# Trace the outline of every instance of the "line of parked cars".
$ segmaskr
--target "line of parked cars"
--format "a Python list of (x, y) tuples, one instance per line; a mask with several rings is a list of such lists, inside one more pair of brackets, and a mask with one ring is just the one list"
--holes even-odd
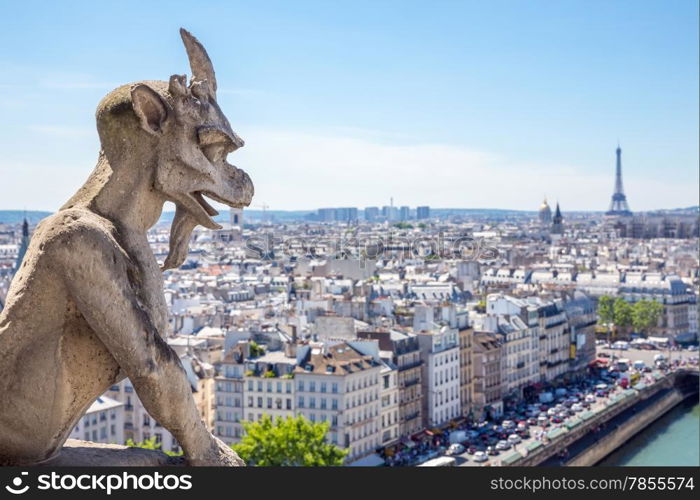
[(615, 378), (603, 373), (600, 378), (591, 378), (574, 385), (559, 388), (552, 392), (551, 400), (526, 403), (522, 402), (512, 407), (507, 408), (502, 420), (490, 421), (469, 425), (465, 430), (462, 441), (451, 444), (446, 453), (453, 456), (466, 454), (474, 462), (485, 462), (490, 458), (510, 449), (531, 437), (531, 428), (546, 429), (555, 424), (561, 424), (568, 418), (587, 410), (600, 398), (608, 397), (616, 389)]

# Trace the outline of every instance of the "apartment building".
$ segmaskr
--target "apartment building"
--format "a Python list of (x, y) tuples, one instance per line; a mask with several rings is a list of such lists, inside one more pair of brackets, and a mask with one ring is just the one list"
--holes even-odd
[(473, 332), (473, 328), (469, 327), (459, 329), (459, 337), (460, 387), (461, 415), (466, 417), (470, 413), (473, 396), (472, 393), (472, 384)]
[(228, 350), (224, 357), (220, 366), (220, 375), (215, 378), (215, 388), (216, 414), (214, 426), (214, 434), (228, 444), (233, 444), (239, 441), (243, 434), (242, 420), (244, 420), (244, 409), (243, 405), (244, 395), (244, 363), (249, 351), (248, 342), (242, 342)]
[(380, 373), (381, 379), (380, 397), (381, 401), (381, 408), (380, 412), (381, 420), (381, 446), (388, 446), (398, 441), (400, 437), (399, 430), (399, 393), (398, 376), (399, 372), (396, 366), (389, 360), (383, 360), (383, 366)]
[(494, 417), (502, 414), (503, 410), (501, 362), (501, 341), (496, 334), (489, 332), (475, 332), (473, 339), (473, 378), (472, 387), (473, 398), (472, 413), (477, 418), (485, 417), (489, 414)]
[(504, 397), (521, 397), (524, 388), (540, 381), (540, 371), (539, 367), (540, 355), (539, 341), (540, 331), (537, 308), (520, 299), (499, 293), (489, 295), (487, 299), (486, 316), (484, 320), (484, 330), (496, 333), (501, 336), (501, 354), (502, 388)]
[(423, 427), (432, 428), (441, 426), (460, 416), (462, 410), (460, 392), (460, 351), (458, 333), (458, 329), (433, 324), (433, 330), (422, 330), (416, 334), (420, 348), (420, 352), (423, 363), (421, 368), (423, 404), (422, 408), (423, 418)]
[(540, 380), (549, 382), (566, 373), (569, 369), (570, 345), (571, 344), (569, 323), (561, 300), (544, 300), (538, 297), (528, 297), (528, 303), (536, 307), (539, 326), (539, 374)]
[[(125, 379), (112, 386), (104, 394), (108, 397), (124, 404), (124, 440), (131, 439), (136, 442), (144, 441), (154, 438), (156, 443), (161, 445), (161, 449), (176, 452), (181, 451), (179, 444), (169, 431), (160, 425), (146, 410), (129, 379)], [(212, 365), (201, 361), (192, 355), (188, 354), (181, 357), (181, 361), (192, 390), (195, 403), (200, 414), (209, 431), (213, 431), (216, 415), (214, 369)]]
[(73, 429), (69, 437), (75, 439), (110, 444), (124, 444), (125, 440), (124, 433), (124, 404), (118, 401), (105, 396), (101, 396), (94, 401)]
[(382, 363), (375, 357), (363, 354), (344, 342), (332, 344), (297, 345), (297, 358), (299, 362), (294, 371), (296, 391), (296, 413), (305, 417), (314, 422), (325, 421), (330, 422), (329, 441), (349, 451), (346, 461), (351, 462), (372, 452), (382, 445), (381, 410), (380, 400)]
[(380, 352), (386, 353), (398, 370), (397, 377), (399, 405), (399, 436), (409, 436), (421, 430), (423, 426), (422, 415), (422, 362), (420, 354), (420, 347), (416, 336), (394, 330), (382, 330), (378, 331), (358, 331), (358, 338), (378, 340)]

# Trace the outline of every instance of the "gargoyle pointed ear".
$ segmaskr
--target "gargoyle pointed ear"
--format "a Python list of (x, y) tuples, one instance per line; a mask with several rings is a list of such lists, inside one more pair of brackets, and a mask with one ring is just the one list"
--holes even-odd
[(198, 81), (206, 80), (212, 93), (214, 99), (217, 88), (217, 84), (212, 62), (203, 46), (193, 35), (183, 28), (181, 28), (180, 33), (187, 52), (192, 74), (193, 80)]
[(162, 133), (162, 127), (168, 117), (168, 107), (159, 94), (145, 84), (136, 84), (131, 89), (132, 106), (141, 123), (142, 128), (151, 134), (155, 135)]

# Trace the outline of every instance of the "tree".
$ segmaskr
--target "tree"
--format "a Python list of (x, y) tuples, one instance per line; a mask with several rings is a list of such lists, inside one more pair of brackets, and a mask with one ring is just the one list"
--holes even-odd
[(283, 419), (278, 417), (273, 421), (268, 415), (264, 415), (259, 422), (242, 422), (245, 433), (241, 441), (232, 447), (248, 465), (257, 466), (338, 466), (342, 465), (347, 452), (330, 443), (325, 442), (325, 436), (330, 426), (329, 422), (314, 423), (301, 416)]
[(647, 333), (649, 329), (655, 327), (658, 323), (660, 317), (663, 312), (663, 306), (658, 302), (654, 300), (641, 300), (632, 305), (632, 325), (635, 331), (641, 333)]
[(613, 322), (616, 328), (626, 329), (632, 326), (632, 306), (622, 298), (618, 296), (613, 303)]
[(180, 456), (184, 453), (180, 452), (174, 452), (165, 450), (161, 450), (161, 443), (157, 443), (155, 437), (139, 442), (135, 442), (130, 438), (125, 442), (126, 446), (151, 450), (159, 450), (169, 456)]
[(611, 329), (613, 325), (614, 319), (614, 300), (609, 296), (605, 295), (600, 297), (598, 301), (598, 310), (599, 322), (605, 325), (607, 334), (607, 342), (610, 342)]
[(598, 305), (598, 310), (597, 310), (600, 322), (605, 325), (612, 324), (614, 320), (614, 300), (609, 296), (605, 295), (599, 298)]
[(261, 356), (265, 353), (265, 349), (254, 341), (249, 342), (250, 353), (250, 357), (253, 358)]

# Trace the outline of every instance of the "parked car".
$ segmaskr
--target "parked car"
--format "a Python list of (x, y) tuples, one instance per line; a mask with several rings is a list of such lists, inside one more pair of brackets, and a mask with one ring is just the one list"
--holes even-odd
[(474, 455), (473, 460), (476, 462), (483, 462), (488, 461), (488, 455), (483, 451), (477, 451)]
[(489, 455), (490, 455), (494, 456), (499, 454), (499, 450), (496, 447), (490, 446), (486, 449), (486, 453)]
[(450, 446), (447, 451), (447, 455), (457, 455), (461, 454), (465, 451), (465, 447), (461, 444), (459, 443), (455, 443), (451, 445)]
[(503, 430), (504, 429), (511, 429), (515, 427), (515, 423), (511, 420), (504, 420), (502, 423)]
[(578, 413), (579, 412), (583, 411), (583, 407), (581, 403), (574, 403), (571, 408), (573, 411)]
[(512, 445), (520, 443), (522, 440), (521, 436), (520, 436), (517, 434), (512, 434), (508, 436), (508, 442)]
[(507, 440), (500, 440), (496, 445), (496, 449), (499, 450), (506, 450), (510, 449), (511, 446)]

